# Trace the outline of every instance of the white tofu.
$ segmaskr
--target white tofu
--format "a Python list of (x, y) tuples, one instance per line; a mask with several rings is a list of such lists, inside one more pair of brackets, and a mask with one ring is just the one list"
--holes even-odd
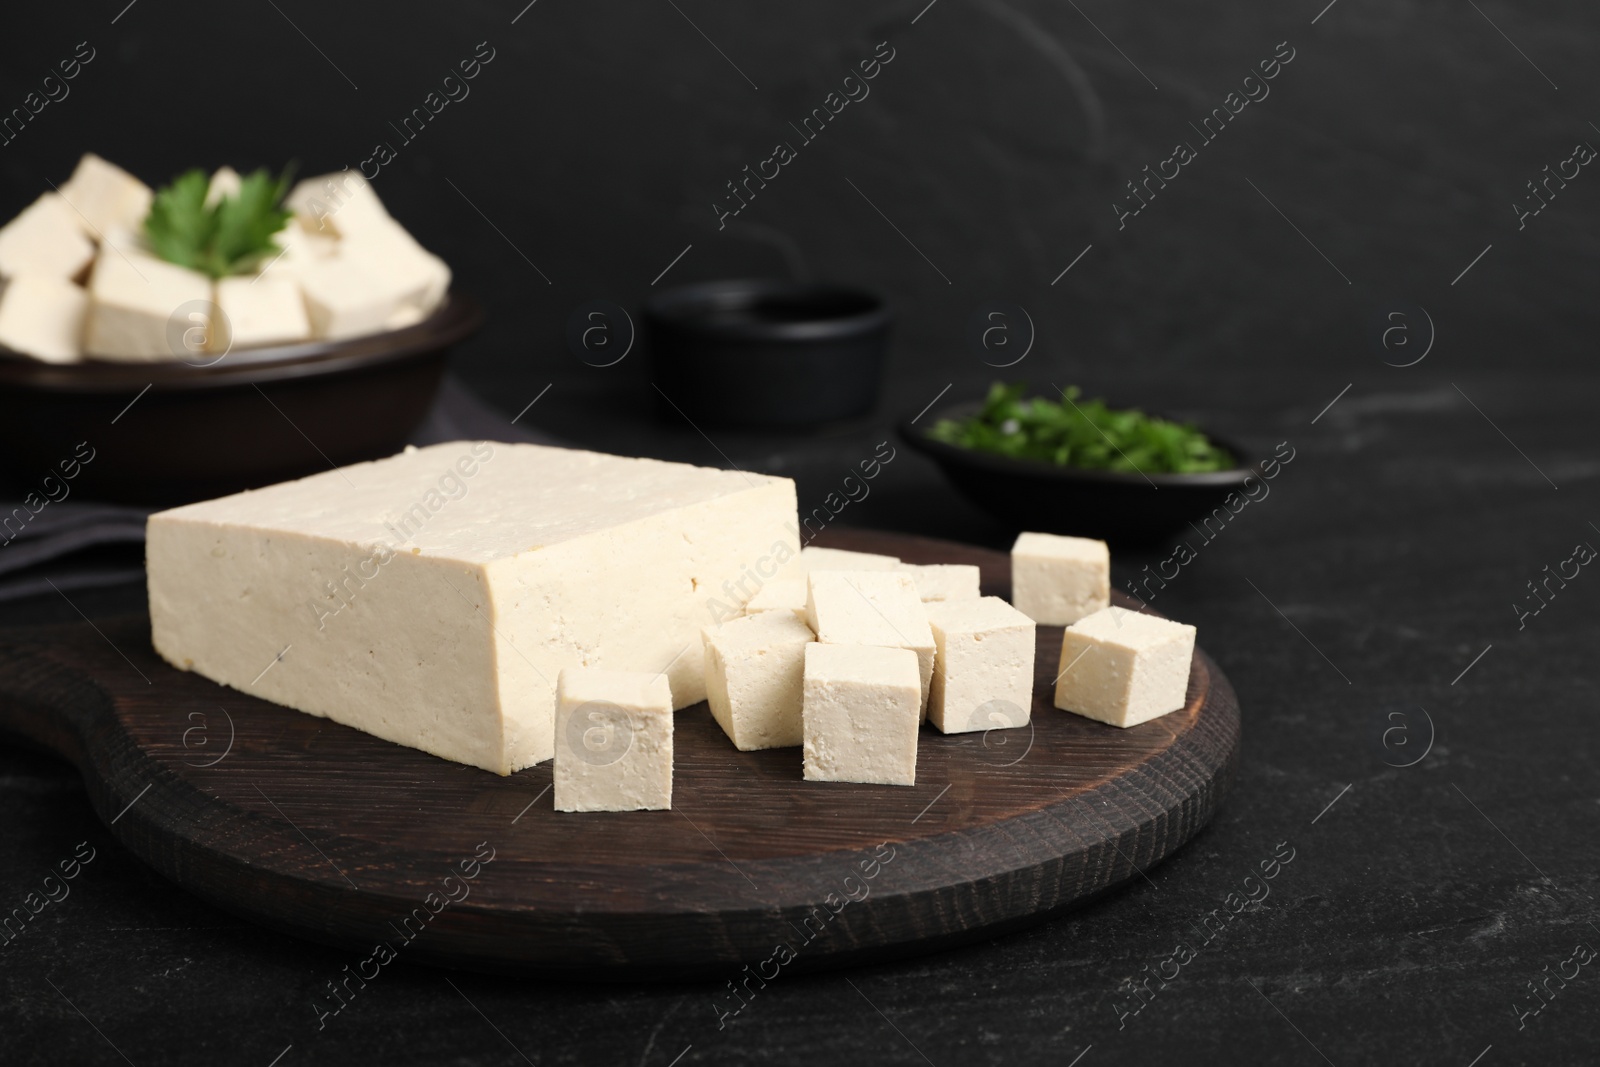
[(225, 197), (237, 198), (242, 188), (242, 178), (233, 168), (224, 166), (213, 173), (209, 182), (205, 203), (207, 207), (213, 207)]
[(949, 564), (922, 565), (901, 563), (895, 568), (911, 575), (915, 581), (920, 598), (925, 602), (967, 599), (978, 599), (981, 595), (980, 587), (981, 573), (977, 565)]
[(210, 335), (211, 351), (226, 352), (234, 348), (305, 341), (311, 339), (311, 329), (299, 287), (293, 281), (276, 278), (242, 276), (221, 279), (216, 284), (216, 321)]
[(1065, 629), (1054, 702), (1056, 707), (1120, 727), (1130, 727), (1184, 707), (1196, 633), (1195, 627), (1114, 606), (1084, 618)]
[(296, 213), (305, 229), (313, 234), (342, 238), (347, 238), (380, 230), (394, 223), (367, 179), (357, 171), (348, 169), (305, 179), (295, 185), (285, 199), (286, 208)]
[(385, 322), (385, 330), (393, 331), (408, 328), (421, 322), (428, 316), (421, 310), (413, 306), (401, 305)]
[(673, 698), (665, 675), (570, 666), (559, 671), (556, 713), (556, 741), (553, 772), (553, 804), (556, 811), (573, 812), (656, 810), (671, 809), (673, 774)]
[(535, 445), (452, 442), (156, 514), (148, 521), (146, 554), (154, 647), (168, 662), (256, 696), (325, 717), (389, 740), (505, 775), (553, 756), (555, 683), (562, 667), (579, 666), (666, 673), (677, 708), (706, 698), (701, 630), (712, 616), (710, 598), (754, 559), (769, 560), (779, 572), (797, 559), (795, 488), (788, 479)]
[(384, 330), (403, 308), (415, 306), (423, 291), (416, 279), (401, 272), (387, 271), (375, 263), (353, 261), (342, 254), (303, 268), (297, 276), (314, 336), (331, 339), (359, 336)]
[(1026, 532), (1019, 535), (1011, 551), (1012, 603), (1039, 624), (1065, 626), (1107, 607), (1110, 601), (1109, 550), (1104, 541), (1042, 533)]
[(803, 720), (803, 773), (806, 780), (914, 786), (915, 782), (921, 697), (918, 658), (907, 649), (813, 643), (804, 647)]
[(792, 579), (776, 579), (765, 582), (744, 606), (745, 613), (750, 615), (775, 611), (789, 611), (804, 616), (807, 600), (807, 581), (802, 578)]
[(112, 227), (119, 227), (136, 231), (141, 228), (150, 209), (153, 197), (151, 188), (120, 168), (91, 153), (83, 156), (68, 181), (58, 188), (61, 196), (70, 204), (79, 223), (88, 235), (97, 239)]
[(887, 555), (818, 547), (806, 546), (801, 551), (802, 568), (805, 573), (820, 570), (844, 570), (859, 571), (894, 570), (902, 564), (898, 557)]
[(71, 281), (49, 276), (22, 275), (0, 283), (0, 344), (18, 353), (51, 363), (72, 363), (81, 359), (83, 325), (89, 302), (87, 293)]
[(911, 576), (896, 571), (811, 571), (809, 578), (806, 621), (821, 642), (836, 644), (857, 644), (909, 649), (917, 655), (921, 690), (920, 708), (926, 708), (935, 657), (935, 644), (923, 605)]
[(774, 611), (732, 620), (704, 630), (706, 694), (711, 713), (738, 750), (747, 751), (800, 745), (803, 741), (801, 715), (804, 649), (815, 640), (811, 629), (790, 611)]
[(85, 234), (73, 209), (57, 193), (45, 193), (0, 230), (0, 277), (15, 277), (24, 274), (66, 280), (79, 278), (94, 259), (94, 245)]
[(340, 240), (338, 253), (345, 261), (358, 264), (368, 273), (384, 279), (386, 286), (398, 287), (407, 293), (403, 303), (426, 314), (434, 310), (444, 300), (451, 282), (451, 271), (442, 259), (426, 250), (399, 223), (391, 222)]
[(1032, 620), (999, 597), (954, 600), (928, 604), (927, 611), (936, 646), (935, 667), (930, 690), (928, 719), (934, 727), (947, 734), (1026, 726), (1030, 720), (1034, 674), (1036, 626)]
[(102, 247), (88, 281), (90, 304), (85, 327), (84, 353), (97, 358), (129, 362), (188, 359), (205, 350), (207, 338), (211, 337), (212, 281), (205, 275), (165, 261), (132, 248)]
[(335, 237), (318, 235), (305, 230), (298, 217), (292, 217), (281, 231), (272, 237), (282, 251), (266, 256), (261, 262), (256, 272), (258, 276), (284, 280), (297, 280), (306, 269), (334, 258), (337, 254), (338, 242)]

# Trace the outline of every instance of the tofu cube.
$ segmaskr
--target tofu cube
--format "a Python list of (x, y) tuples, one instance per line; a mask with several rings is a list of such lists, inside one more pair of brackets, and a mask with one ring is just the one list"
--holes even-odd
[(398, 311), (419, 297), (419, 287), (407, 279), (337, 255), (329, 259), (311, 264), (297, 275), (314, 337), (336, 339), (363, 335), (383, 331)]
[(673, 700), (666, 675), (582, 667), (562, 669), (557, 681), (556, 742), (553, 776), (553, 803), (556, 811), (623, 811), (671, 809), (673, 770)]
[(104, 232), (116, 226), (136, 231), (141, 228), (150, 209), (153, 197), (151, 188), (120, 168), (91, 153), (83, 156), (68, 181), (59, 188), (60, 195), (73, 209), (78, 222), (90, 236), (99, 239)]
[(1114, 606), (1086, 617), (1065, 629), (1054, 702), (1058, 708), (1120, 727), (1131, 727), (1184, 707), (1196, 633), (1195, 627)]
[(801, 548), (800, 557), (803, 573), (819, 570), (847, 570), (856, 571), (893, 570), (902, 565), (897, 557), (880, 554), (808, 546)]
[(109, 360), (137, 362), (191, 358), (205, 351), (211, 332), (213, 287), (209, 277), (133, 249), (108, 246), (100, 250), (88, 283), (90, 303), (85, 329), (84, 352), (89, 355)]
[(807, 581), (803, 578), (790, 579), (772, 579), (763, 584), (743, 607), (747, 615), (776, 611), (789, 611), (804, 616), (807, 599)]
[(340, 240), (339, 255), (349, 262), (359, 264), (363, 270), (383, 280), (385, 284), (403, 291), (402, 303), (426, 314), (438, 307), (448, 293), (452, 273), (442, 259), (427, 251), (400, 225), (390, 220), (385, 224)]
[(712, 715), (739, 751), (799, 746), (803, 741), (801, 715), (804, 651), (815, 639), (809, 627), (791, 611), (774, 611), (732, 620), (704, 630), (706, 696)]
[(947, 734), (1026, 726), (1030, 720), (1034, 675), (1036, 626), (1032, 620), (999, 597), (934, 602), (928, 606), (928, 616), (936, 644), (935, 668), (931, 686), (928, 717), (934, 727)]
[(258, 276), (223, 278), (216, 283), (216, 320), (209, 336), (212, 351), (226, 352), (234, 348), (305, 341), (311, 339), (311, 329), (299, 287), (291, 280)]
[(977, 599), (981, 596), (980, 585), (980, 569), (977, 565), (945, 564), (919, 565), (902, 563), (896, 568), (913, 576), (920, 598), (925, 602), (967, 599)]
[(89, 303), (88, 293), (71, 281), (49, 276), (22, 275), (0, 284), (0, 344), (16, 352), (52, 363), (72, 363), (81, 359), (83, 326)]
[(233, 168), (224, 166), (213, 173), (209, 182), (205, 203), (207, 207), (213, 207), (225, 197), (238, 197), (242, 187), (242, 178)]
[(1012, 603), (1036, 622), (1047, 625), (1069, 625), (1110, 605), (1109, 549), (1104, 541), (1042, 533), (1025, 532), (1019, 535), (1011, 551)]
[(802, 715), (804, 740), (803, 773), (806, 780), (912, 786), (915, 782), (921, 696), (917, 656), (909, 650), (860, 645), (834, 645), (815, 643), (805, 646)]
[(813, 571), (808, 577), (807, 622), (820, 642), (832, 644), (859, 644), (913, 650), (918, 660), (921, 698), (919, 708), (926, 708), (935, 657), (935, 644), (925, 610), (910, 576), (896, 571)]
[(65, 280), (79, 278), (94, 260), (94, 245), (84, 233), (75, 212), (57, 193), (46, 193), (0, 229), (0, 277), (31, 275)]
[(305, 179), (296, 184), (285, 199), (285, 206), (299, 216), (301, 224), (308, 232), (321, 236), (348, 238), (393, 225), (393, 220), (366, 178), (358, 172), (346, 170)]
[(297, 215), (290, 219), (283, 229), (272, 237), (282, 251), (268, 256), (262, 261), (257, 272), (259, 276), (290, 280), (296, 279), (309, 267), (326, 261), (336, 256), (339, 244), (336, 238), (312, 233), (303, 226)]

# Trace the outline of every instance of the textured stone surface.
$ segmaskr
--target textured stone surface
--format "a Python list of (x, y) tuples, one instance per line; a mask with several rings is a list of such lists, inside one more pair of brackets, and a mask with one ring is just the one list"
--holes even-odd
[[(525, 420), (590, 445), (797, 476), (803, 509), (819, 502), (907, 416), (934, 398), (975, 396), (995, 373), (964, 341), (968, 319), (985, 300), (1023, 305), (1039, 340), (1010, 376), (1066, 384), (1194, 418), (1265, 455), (1286, 439), (1297, 458), (1159, 594), (1153, 606), (1191, 623), (1238, 688), (1247, 731), (1240, 781), (1211, 831), (1125, 892), (1060, 921), (976, 947), (849, 974), (779, 978), (719, 1031), (717, 987), (551, 987), (391, 965), (319, 1033), (311, 999), (354, 958), (281, 938), (196, 903), (111, 845), (63, 764), (0, 748), (0, 903), (13, 907), (84, 839), (99, 855), (0, 957), (7, 1063), (113, 1063), (253, 1063), (385, 1062), (545, 1064), (641, 1063), (777, 1062), (986, 1063), (1113, 1063), (1474, 1063), (1580, 1063), (1596, 1044), (1600, 974), (1587, 967), (1520, 1031), (1512, 1002), (1533, 1006), (1525, 982), (1584, 942), (1597, 948), (1595, 577), (1585, 572), (1521, 630), (1511, 602), (1594, 531), (1594, 281), (1600, 202), (1585, 172), (1519, 233), (1511, 202), (1593, 130), (1595, 20), (1584, 4), (1334, 4), (1236, 5), (966, 3), (885, 7), (678, 5), (759, 87), (755, 91), (671, 5), (532, 6), (393, 6), (379, 27), (353, 11), (283, 9), (360, 88), (358, 93), (271, 7), (227, 17), (198, 4), (137, 4), (114, 25), (41, 9), (0, 42), (0, 90), (9, 109), (86, 34), (100, 55), (0, 156), (0, 214), (19, 210), (90, 148), (152, 180), (189, 165), (303, 162), (303, 174), (354, 165), (483, 38), (498, 56), (378, 179), (384, 200), (492, 311), (458, 368), (510, 414), (555, 382)], [(607, 370), (583, 366), (561, 336), (572, 308), (598, 297), (633, 307), (673, 256), (693, 245), (661, 283), (790, 268), (885, 289), (902, 316), (884, 401), (874, 417), (795, 441), (658, 422), (642, 350)], [(1010, 533), (953, 497), (932, 468), (903, 448), (837, 521), (1008, 545)], [(864, 102), (852, 106), (721, 233), (709, 201), (885, 38), (898, 50)], [(1119, 233), (1111, 201), (1286, 38), (1298, 51), (1271, 89)], [(1285, 840), (1296, 850), (1262, 902), (1240, 915), (1120, 1030), (1128, 982), (1154, 969)], [(1400, 298), (1426, 307), (1439, 336), (1426, 360), (1375, 345), (1372, 324)], [(9, 608), (9, 622), (77, 618), (58, 597)], [(138, 603), (138, 587), (74, 600), (89, 614)], [(1171, 551), (1116, 554), (1117, 585)], [(849, 184), (853, 182), (934, 263), (930, 266)]]

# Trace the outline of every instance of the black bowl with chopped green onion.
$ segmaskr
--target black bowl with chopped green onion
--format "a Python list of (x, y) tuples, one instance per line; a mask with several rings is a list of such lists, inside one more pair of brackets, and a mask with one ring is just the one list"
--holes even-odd
[(1015, 529), (1063, 533), (1129, 543), (1156, 541), (1201, 521), (1247, 497), (1247, 479), (1262, 479), (1260, 464), (1247, 463), (1241, 448), (1180, 421), (1084, 399), (1073, 387), (1060, 394), (1025, 396), (1026, 386), (994, 384), (986, 400), (952, 404), (903, 423), (899, 431), (908, 444), (937, 463), (958, 491), (986, 512)]

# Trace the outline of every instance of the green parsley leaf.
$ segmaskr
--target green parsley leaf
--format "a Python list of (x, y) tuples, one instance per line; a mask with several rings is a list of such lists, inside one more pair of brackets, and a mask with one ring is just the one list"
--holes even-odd
[(272, 237), (284, 228), (292, 214), (280, 206), (288, 186), (288, 174), (275, 178), (262, 168), (243, 178), (238, 195), (225, 195), (214, 205), (206, 206), (209, 177), (198, 168), (182, 174), (169, 185), (157, 191), (143, 228), (152, 250), (162, 259), (218, 278), (248, 272), (280, 250)]
[(1193, 426), (1148, 415), (1137, 409), (1112, 409), (1100, 398), (1080, 401), (1081, 391), (1075, 386), (1067, 388), (1060, 401), (1042, 397), (1024, 400), (1027, 385), (995, 382), (980, 412), (962, 419), (940, 419), (927, 433), (932, 439), (973, 450), (1088, 469), (1148, 473), (1192, 473), (1235, 469), (1238, 461)]

